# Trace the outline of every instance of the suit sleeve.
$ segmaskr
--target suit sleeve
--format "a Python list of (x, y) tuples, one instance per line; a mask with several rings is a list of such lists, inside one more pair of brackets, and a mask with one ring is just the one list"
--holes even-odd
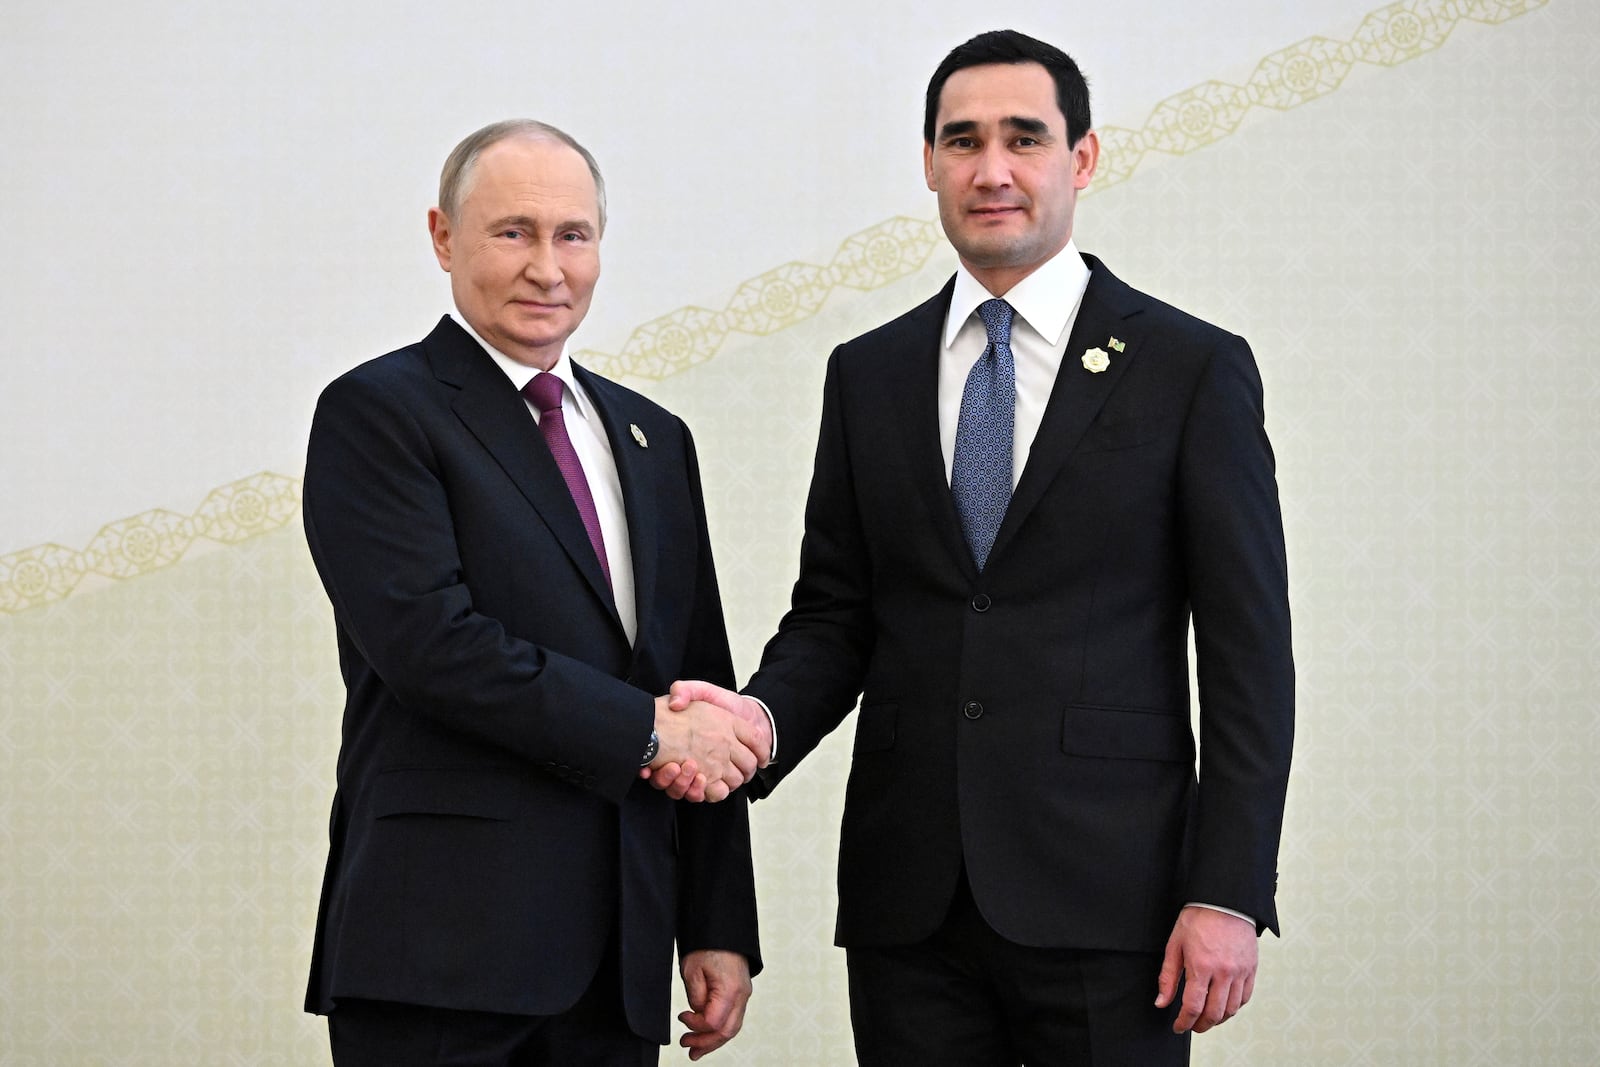
[(813, 476), (807, 502), (798, 576), (793, 588), (790, 608), (763, 653), (761, 666), (745, 690), (765, 702), (773, 713), (779, 740), (779, 761), (762, 771), (750, 786), (755, 796), (764, 796), (846, 717), (859, 699), (874, 641), (871, 562), (858, 511), (845, 406), (843, 348), (834, 351), (828, 366)]
[(1230, 335), (1212, 354), (1195, 393), (1185, 423), (1180, 469), (1179, 502), (1195, 638), (1200, 706), (1200, 761), (1198, 794), (1185, 899), (1218, 904), (1256, 917), (1259, 927), (1278, 931), (1274, 900), (1276, 864), (1293, 739), (1294, 683), (1285, 549), (1273, 454), (1265, 432), (1261, 381), (1247, 344)]
[[(752, 977), (761, 970), (748, 806), (743, 789), (723, 802), (712, 804), (677, 803), (676, 808), (679, 842), (678, 941), (681, 954), (708, 949), (734, 951), (746, 957)], [(694, 607), (682, 673), (685, 678), (703, 679), (731, 689), (734, 675), (708, 530), (694, 442), (685, 426), (684, 435), (689, 491), (697, 524), (698, 566)]]
[[(616, 802), (637, 776), (637, 755), (653, 724), (653, 697), (584, 662), (551, 652), (509, 633), (499, 621), (475, 610), (456, 539), (455, 523), (435, 441), (397, 387), (374, 375), (350, 374), (332, 383), (320, 398), (311, 431), (304, 484), (304, 522), (310, 550), (335, 611), (348, 686), (382, 685), (402, 708), (518, 758), (552, 769)], [(376, 678), (364, 677), (363, 663)]]

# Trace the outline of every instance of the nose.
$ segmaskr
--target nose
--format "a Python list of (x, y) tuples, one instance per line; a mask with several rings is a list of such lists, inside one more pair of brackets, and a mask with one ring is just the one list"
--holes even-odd
[(1010, 185), (1010, 168), (1004, 145), (991, 143), (984, 146), (977, 160), (974, 175), (974, 183), (978, 188), (987, 189), (1003, 188)]
[(524, 276), (544, 291), (552, 290), (559, 287), (563, 279), (563, 274), (556, 251), (547, 242), (535, 241), (530, 246), (524, 269)]

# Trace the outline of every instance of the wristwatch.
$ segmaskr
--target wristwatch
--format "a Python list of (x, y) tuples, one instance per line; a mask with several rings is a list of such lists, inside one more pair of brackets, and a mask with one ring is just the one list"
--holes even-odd
[(643, 756), (640, 762), (641, 767), (648, 766), (657, 756), (660, 748), (658, 733), (653, 729)]

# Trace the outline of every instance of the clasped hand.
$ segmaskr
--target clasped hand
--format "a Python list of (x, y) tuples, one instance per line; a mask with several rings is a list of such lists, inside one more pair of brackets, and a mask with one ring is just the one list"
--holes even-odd
[(723, 800), (769, 762), (772, 744), (771, 725), (762, 707), (749, 697), (703, 681), (675, 681), (668, 696), (656, 698), (656, 728), (660, 746), (656, 759), (641, 771), (641, 776), (673, 798), (695, 802)]

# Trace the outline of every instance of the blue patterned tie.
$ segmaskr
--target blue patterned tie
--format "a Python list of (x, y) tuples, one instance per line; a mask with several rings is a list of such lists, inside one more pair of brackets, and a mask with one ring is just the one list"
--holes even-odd
[(980, 573), (984, 568), (1012, 494), (1013, 432), (1015, 401), (1015, 371), (1009, 336), (1014, 309), (1002, 299), (989, 299), (978, 310), (986, 328), (988, 345), (967, 378), (960, 407), (952, 465), (951, 486), (963, 533)]

